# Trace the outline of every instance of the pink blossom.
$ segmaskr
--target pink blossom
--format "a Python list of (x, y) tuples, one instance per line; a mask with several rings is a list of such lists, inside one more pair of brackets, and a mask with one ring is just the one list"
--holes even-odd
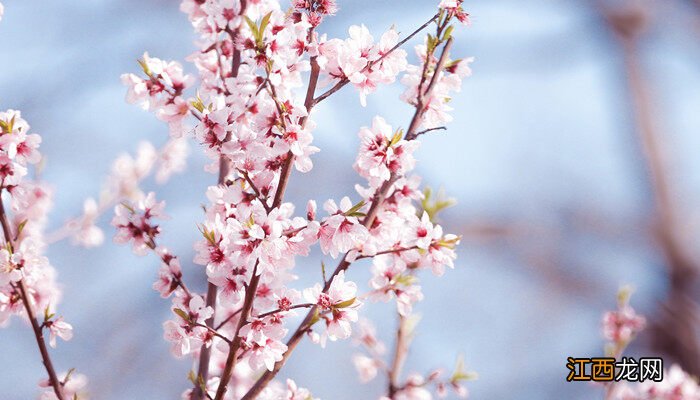
[(351, 333), (351, 323), (358, 320), (357, 309), (361, 304), (356, 298), (357, 286), (354, 282), (346, 282), (344, 271), (342, 271), (334, 277), (327, 293), (323, 293), (321, 285), (317, 284), (313, 287), (304, 290), (304, 298), (311, 303), (317, 304), (322, 311), (327, 313), (321, 316), (326, 321), (327, 331), (327, 337), (331, 340), (344, 339), (349, 337)]
[(696, 400), (700, 399), (700, 386), (696, 378), (682, 370), (680, 366), (673, 364), (669, 370), (664, 371), (662, 382), (647, 381), (640, 383), (638, 390), (641, 399), (646, 400)]
[[(406, 74), (402, 77), (401, 81), (407, 88), (400, 98), (413, 106), (418, 105), (419, 87), (424, 98), (422, 102), (424, 111), (419, 129), (429, 129), (439, 127), (452, 120), (450, 113), (453, 109), (449, 104), (451, 92), (460, 92), (463, 78), (469, 76), (471, 72), (468, 66), (473, 61), (473, 57), (462, 60), (447, 61), (444, 68), (438, 76), (430, 96), (426, 96), (427, 84), (421, 85), (424, 63), (428, 63), (434, 68), (437, 63), (437, 59), (434, 55), (427, 59), (427, 45), (416, 45), (416, 52), (422, 64), (418, 65), (409, 65), (406, 70)], [(432, 76), (425, 80), (430, 82)]]
[(104, 233), (96, 224), (96, 219), (99, 217), (100, 211), (95, 199), (89, 198), (84, 201), (83, 211), (83, 215), (78, 219), (68, 223), (68, 229), (74, 232), (72, 236), (73, 242), (85, 247), (93, 247), (98, 246), (104, 241)]
[(0, 287), (7, 285), (9, 283), (13, 283), (18, 281), (22, 278), (22, 274), (17, 265), (12, 261), (10, 252), (4, 248), (0, 250)]
[(181, 268), (179, 260), (175, 257), (165, 254), (162, 257), (164, 261), (161, 266), (158, 273), (158, 279), (153, 285), (153, 289), (159, 292), (163, 298), (169, 297), (177, 287), (178, 281), (182, 276)]
[(125, 243), (132, 242), (132, 247), (134, 252), (139, 255), (143, 255), (147, 252), (149, 248), (153, 248), (153, 242), (160, 232), (159, 226), (154, 224), (152, 219), (165, 217), (164, 210), (165, 205), (164, 201), (156, 202), (155, 195), (152, 191), (142, 200), (135, 204), (122, 204), (115, 207), (115, 215), (111, 224), (118, 229), (113, 240), (117, 243)]
[(338, 254), (346, 252), (358, 245), (365, 240), (368, 234), (367, 230), (359, 221), (357, 217), (344, 214), (354, 207), (348, 197), (344, 197), (338, 206), (333, 200), (328, 200), (324, 205), (324, 209), (329, 213), (329, 217), (323, 219), (319, 233), (321, 246), (322, 251), (327, 254), (330, 253), (333, 258), (337, 258)]
[(388, 84), (394, 82), (398, 73), (406, 69), (406, 52), (402, 50), (396, 50), (386, 57), (382, 58), (398, 41), (398, 35), (393, 29), (384, 34), (379, 43), (375, 45), (373, 37), (364, 25), (359, 26), (355, 25), (349, 28), (349, 38), (344, 41), (337, 39), (332, 39), (320, 44), (319, 49), (320, 57), (318, 62), (322, 69), (328, 74), (330, 79), (348, 79), (359, 90), (361, 103), (365, 107), (367, 94), (374, 92), (379, 84)]
[(249, 343), (249, 348), (250, 354), (248, 359), (251, 367), (256, 370), (264, 366), (269, 370), (272, 371), (276, 362), (282, 360), (283, 355), (286, 351), (287, 347), (283, 342), (269, 338), (267, 338), (263, 344), (256, 342)]
[(379, 363), (376, 359), (362, 355), (357, 354), (353, 356), (352, 360), (355, 367), (358, 372), (360, 381), (362, 383), (366, 383), (372, 380), (376, 377), (378, 371)]
[(176, 358), (180, 358), (198, 349), (202, 344), (202, 340), (194, 334), (193, 336), (194, 331), (190, 329), (188, 324), (180, 323), (172, 320), (168, 320), (163, 324), (164, 332), (164, 339), (172, 344), (171, 348), (171, 352)]
[[(62, 387), (62, 393), (65, 399), (81, 399), (86, 397), (86, 389), (88, 381), (87, 377), (83, 374), (72, 372), (63, 373), (58, 375), (58, 380), (65, 383)], [(41, 400), (58, 400), (58, 399), (49, 380), (45, 379), (39, 382), (39, 387), (46, 389), (39, 398)]]
[(456, 17), (462, 24), (470, 26), (471, 22), (469, 18), (469, 14), (464, 11), (462, 6), (463, 0), (441, 0), (439, 7), (447, 12), (450, 17)]
[(364, 127), (359, 132), (361, 143), (356, 162), (354, 166), (358, 173), (369, 180), (371, 186), (377, 188), (385, 181), (389, 180), (392, 173), (402, 175), (414, 168), (415, 164), (413, 153), (420, 144), (416, 141), (406, 141), (401, 138), (401, 132), (394, 132), (391, 126), (381, 117), (374, 117), (371, 129)]
[(45, 325), (49, 330), (50, 336), (49, 343), (51, 347), (56, 348), (56, 338), (59, 337), (65, 341), (70, 340), (73, 336), (73, 326), (63, 320), (63, 317), (59, 317), (52, 321), (46, 321)]
[(615, 311), (606, 312), (603, 317), (603, 334), (606, 339), (616, 343), (627, 343), (639, 332), (644, 329), (646, 322), (645, 318), (636, 314), (635, 310), (627, 304)]
[(173, 174), (181, 173), (185, 170), (187, 163), (187, 158), (189, 154), (189, 146), (187, 140), (183, 138), (171, 138), (159, 152), (157, 161), (156, 182), (160, 184), (166, 183)]

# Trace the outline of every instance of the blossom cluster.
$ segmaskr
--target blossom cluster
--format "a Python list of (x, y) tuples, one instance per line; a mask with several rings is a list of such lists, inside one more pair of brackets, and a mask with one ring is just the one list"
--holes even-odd
[[(681, 367), (674, 364), (667, 370), (663, 370), (663, 379), (659, 381), (648, 380), (634, 385), (623, 383), (609, 383), (607, 388), (608, 394), (607, 398), (619, 400), (700, 400), (700, 386), (696, 378), (683, 371)], [(636, 335), (644, 329), (646, 323), (644, 317), (636, 313), (629, 303), (631, 289), (626, 286), (621, 289), (618, 294), (618, 310), (606, 312), (603, 317), (603, 335), (608, 341), (608, 353), (616, 358), (621, 357), (622, 353)]]
[(621, 352), (632, 340), (635, 336), (645, 328), (646, 320), (643, 316), (638, 315), (634, 309), (629, 304), (630, 288), (622, 288), (618, 295), (618, 309), (613, 311), (609, 311), (604, 314), (602, 322), (604, 338), (609, 341), (609, 345), (614, 349), (614, 352)]
[[(437, 26), (437, 34), (426, 39), (433, 44), (419, 66), (410, 66), (397, 31), (392, 28), (375, 41), (366, 26), (351, 26), (348, 39), (328, 38), (316, 31), (323, 20), (338, 10), (333, 0), (295, 0), (291, 11), (282, 10), (278, 1), (184, 0), (181, 5), (198, 36), (198, 50), (187, 59), (196, 68), (198, 82), (177, 62), (158, 59), (145, 53), (139, 63), (143, 74), (124, 74), (121, 79), (127, 87), (127, 102), (137, 104), (168, 124), (171, 140), (194, 140), (212, 162), (204, 168), (218, 177), (207, 190), (203, 221), (199, 226), (202, 238), (195, 243), (194, 263), (202, 266), (209, 285), (206, 295), (193, 292), (185, 285), (179, 259), (162, 245), (159, 221), (164, 215), (164, 204), (153, 195), (123, 197), (114, 209), (115, 242), (130, 243), (136, 254), (155, 253), (162, 262), (154, 288), (164, 297), (172, 298), (173, 318), (164, 323), (165, 335), (176, 357), (191, 356), (199, 359), (198, 371), (190, 376), (195, 387), (183, 393), (185, 398), (296, 398), (309, 393), (289, 380), (286, 385), (270, 382), (302, 336), (321, 344), (350, 337), (364, 301), (389, 301), (395, 297), (399, 314), (408, 317), (415, 302), (423, 298), (416, 274), (425, 269), (439, 276), (454, 264), (457, 236), (444, 233), (423, 208), (419, 176), (413, 175), (419, 126), (447, 123), (446, 93), (458, 90), (468, 71), (467, 62), (447, 61), (452, 18), (458, 18), (462, 6), (443, 5), (431, 22)], [(349, 83), (359, 91), (361, 103), (381, 85), (392, 84), (404, 70), (407, 91), (421, 100), (423, 107), (404, 96), (416, 109), (417, 125), (407, 130), (395, 129), (380, 116), (359, 132), (360, 145), (354, 168), (367, 184), (356, 186), (357, 199), (326, 200), (320, 213), (315, 200), (309, 200), (303, 213), (298, 214), (294, 205), (283, 200), (291, 169), (304, 173), (313, 169), (312, 156), (320, 150), (313, 143), (313, 106)], [(303, 289), (294, 286), (297, 257), (308, 257), (316, 245), (325, 256), (338, 260), (338, 267), (320, 283)], [(346, 272), (352, 263), (371, 258), (373, 275), (366, 295)], [(410, 75), (418, 69), (430, 84), (415, 88)], [(302, 310), (307, 316), (295, 331), (288, 326)], [(407, 383), (404, 393), (421, 390), (417, 378)], [(316, 95), (317, 86), (331, 86), (324, 94)], [(435, 53), (444, 46), (439, 65)], [(308, 75), (309, 87), (299, 93)], [(430, 381), (444, 387), (436, 375)]]
[[(57, 339), (70, 340), (73, 335), (71, 325), (54, 313), (60, 300), (60, 292), (56, 283), (56, 271), (44, 255), (46, 248), (44, 233), (48, 213), (52, 204), (52, 190), (45, 183), (30, 179), (28, 170), (42, 160), (38, 149), (42, 139), (39, 135), (30, 132), (30, 127), (18, 110), (0, 111), (0, 197), (0, 219), (4, 238), (0, 254), (0, 326), (7, 325), (11, 316), (19, 316), (29, 320), (36, 334), (46, 330), (49, 336), (49, 346), (57, 347)], [(40, 385), (47, 388), (41, 399), (55, 399), (62, 390), (65, 397), (73, 397), (77, 392), (71, 389), (82, 378), (74, 380), (65, 378), (60, 385), (50, 376), (46, 384)], [(4, 205), (5, 199), (9, 201), (9, 214)], [(43, 321), (36, 316), (43, 316)]]
[[(451, 393), (461, 398), (467, 398), (469, 393), (464, 383), (477, 378), (477, 374), (466, 370), (462, 358), (459, 358), (452, 375), (446, 376), (444, 369), (435, 369), (430, 371), (425, 375), (415, 372), (408, 375), (404, 381), (396, 386), (390, 397), (382, 396), (380, 400), (398, 399), (403, 400), (428, 400), (433, 399), (433, 393), (439, 398), (445, 398)], [(361, 348), (363, 352), (355, 354), (352, 361), (358, 373), (360, 382), (366, 383), (375, 379), (380, 371), (391, 375), (391, 367), (384, 359), (386, 355), (386, 346), (377, 336), (375, 327), (367, 320), (361, 320), (358, 331), (354, 336), (354, 344)], [(415, 328), (418, 318), (414, 316), (404, 321), (406, 322), (402, 329), (411, 331)], [(403, 332), (410, 336), (413, 332)], [(401, 351), (397, 347), (396, 351)]]
[(681, 367), (674, 364), (668, 370), (664, 370), (663, 375), (663, 380), (659, 382), (647, 381), (634, 386), (624, 384), (615, 389), (614, 396), (615, 400), (700, 400), (700, 386), (696, 378), (683, 371)]

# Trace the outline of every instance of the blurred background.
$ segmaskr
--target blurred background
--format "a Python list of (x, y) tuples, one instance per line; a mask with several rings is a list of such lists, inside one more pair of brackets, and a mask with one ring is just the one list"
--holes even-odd
[[(603, 398), (601, 389), (585, 383), (566, 383), (566, 356), (603, 356), (600, 315), (614, 306), (617, 288), (626, 282), (637, 287), (631, 302), (651, 323), (630, 350), (631, 355), (664, 356), (667, 367), (674, 361), (696, 375), (700, 374), (697, 317), (700, 213), (700, 0), (621, 0), (602, 4), (587, 0), (466, 0), (465, 7), (472, 15), (473, 27), (457, 30), (453, 57), (475, 56), (474, 74), (453, 99), (454, 119), (447, 132), (425, 135), (417, 169), (429, 186), (442, 188), (459, 203), (441, 215), (447, 231), (464, 235), (456, 267), (441, 280), (426, 273), (421, 281), (426, 299), (415, 308), (423, 316), (405, 370), (424, 372), (436, 367), (451, 369), (459, 353), (481, 377), (468, 385), (473, 399)], [(56, 189), (52, 228), (81, 213), (83, 198), (96, 196), (115, 156), (135, 150), (140, 139), (160, 145), (167, 139), (167, 127), (139, 108), (126, 104), (119, 74), (139, 70), (135, 61), (145, 51), (158, 58), (182, 60), (194, 50), (192, 28), (175, 0), (66, 1), (4, 0), (6, 11), (0, 27), (0, 109), (18, 108), (43, 140), (42, 150), (48, 161), (42, 176)], [(151, 289), (159, 262), (153, 257), (136, 258), (128, 248), (111, 244), (110, 214), (100, 220), (108, 239), (101, 248), (85, 250), (61, 241), (48, 250), (66, 295), (58, 311), (74, 326), (75, 337), (52, 352), (60, 371), (73, 367), (89, 376), (93, 399), (175, 399), (186, 387), (190, 360), (174, 361), (162, 336), (162, 322), (170, 316), (170, 304)], [(367, 108), (361, 108), (356, 91), (348, 87), (315, 110), (315, 142), (323, 151), (314, 157), (315, 168), (307, 176), (294, 172), (287, 198), (301, 208), (309, 197), (320, 201), (354, 194), (353, 185), (361, 181), (352, 168), (358, 143), (357, 130), (380, 114), (395, 126), (407, 126), (412, 109), (397, 99), (403, 88), (397, 84), (369, 96)], [(373, 399), (385, 392), (383, 379), (361, 386), (349, 360), (355, 350), (350, 341), (331, 343), (325, 351), (307, 341), (296, 351), (280, 376), (291, 377), (321, 398), (334, 400)], [(160, 187), (147, 180), (145, 190), (157, 189), (172, 219), (164, 223), (164, 243), (182, 257), (186, 279), (203, 288), (202, 270), (190, 262), (206, 187), (216, 179), (202, 170), (205, 161), (195, 146), (188, 171)], [(346, 37), (349, 25), (365, 23), (376, 37), (393, 24), (407, 34), (433, 14), (437, 0), (339, 0), (340, 12), (321, 27), (330, 35)], [(36, 383), (44, 376), (34, 339), (25, 323), (16, 319), (0, 333), (0, 399), (23, 400), (37, 396)], [(396, 321), (393, 304), (371, 304), (364, 314), (377, 324), (384, 340), (391, 342)], [(297, 262), (301, 286), (319, 278), (317, 257)], [(358, 265), (349, 275), (361, 285), (370, 277), (366, 267)]]

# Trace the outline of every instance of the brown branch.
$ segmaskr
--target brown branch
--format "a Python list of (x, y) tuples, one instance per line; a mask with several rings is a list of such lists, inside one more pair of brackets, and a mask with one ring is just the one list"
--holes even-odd
[(260, 201), (267, 212), (269, 213), (271, 210), (267, 203), (267, 198), (263, 197), (260, 191), (254, 183), (247, 172), (238, 168), (237, 170), (244, 178), (254, 192), (256, 196)]
[[(53, 389), (55, 394), (59, 400), (65, 400), (62, 390), (62, 385), (58, 378), (44, 339), (42, 325), (39, 324), (25, 286), (23, 277), (18, 283), (21, 299), (23, 303), (33, 330), (36, 341), (39, 348), (43, 363), (49, 376), (49, 382)], [(6, 242), (8, 243), (14, 251), (15, 245), (13, 238), (12, 231), (4, 206), (2, 199), (0, 197), (0, 222)], [(0, 190), (1, 195), (2, 189)]]
[(448, 129), (444, 126), (442, 126), (438, 127), (425, 129), (420, 131), (415, 134), (415, 137), (419, 137), (419, 136), (432, 131), (440, 130), (444, 130)]
[(215, 400), (221, 400), (226, 392), (228, 384), (231, 378), (237, 359), (237, 352), (240, 348), (242, 340), (239, 335), (242, 327), (247, 323), (247, 319), (252, 308), (256, 293), (258, 284), (261, 276), (257, 274), (258, 263), (256, 262), (250, 284), (246, 288), (246, 293), (240, 317), (229, 350), (224, 369), (222, 373), (220, 382), (216, 392)]
[(700, 348), (695, 326), (697, 316), (696, 305), (693, 300), (693, 289), (700, 271), (700, 263), (693, 256), (691, 250), (686, 247), (680, 222), (683, 217), (678, 215), (680, 206), (674, 200), (678, 197), (673, 193), (668, 152), (661, 138), (657, 113), (652, 101), (653, 96), (638, 53), (638, 44), (645, 25), (647, 16), (642, 8), (633, 7), (612, 11), (599, 4), (598, 9), (614, 33), (622, 51), (632, 113), (635, 120), (637, 138), (640, 143), (654, 198), (654, 216), (657, 239), (666, 259), (670, 282), (669, 294), (662, 307), (663, 316), (661, 321), (652, 325), (655, 345), (679, 362), (684, 369), (694, 375), (700, 374)]
[(393, 359), (388, 371), (388, 396), (390, 399), (394, 399), (394, 397), (401, 387), (399, 381), (401, 373), (406, 357), (410, 340), (407, 335), (405, 326), (406, 318), (399, 314)]
[[(206, 383), (208, 379), (211, 356), (211, 346), (202, 345), (200, 352), (198, 371), (198, 376)], [(227, 33), (230, 35), (234, 49), (232, 57), (231, 76), (235, 79), (238, 75), (242, 59), (240, 50), (235, 43), (240, 32), (240, 26), (235, 32), (226, 29)], [(216, 302), (218, 287), (212, 283), (208, 281), (207, 290), (206, 305), (212, 308), (213, 312), (210, 318), (205, 321), (207, 327), (212, 327), (214, 323), (216, 314)], [(224, 155), (220, 155), (219, 166), (218, 184), (223, 186), (230, 171), (230, 164), (228, 160)], [(194, 393), (194, 400), (201, 400), (205, 394), (199, 386), (195, 384)], [(247, 7), (247, 0), (241, 0), (241, 9), (240, 14), (243, 15)], [(226, 86), (222, 76), (222, 83)], [(230, 135), (229, 133), (226, 138), (229, 139)]]
[[(280, 177), (277, 189), (274, 198), (272, 206), (273, 209), (279, 207), (283, 200), (286, 188), (289, 182), (294, 161), (294, 156), (290, 150), (286, 156), (285, 160), (280, 173)], [(311, 57), (311, 72), (304, 105), (308, 114), (302, 119), (300, 126), (304, 129), (314, 104), (313, 97), (320, 75), (320, 67), (316, 61), (316, 57)]]
[[(422, 93), (419, 85), (419, 92), (417, 96), (417, 102), (416, 107), (418, 111), (414, 116), (410, 124), (405, 137), (406, 140), (414, 140), (419, 134), (417, 130), (422, 120), (425, 110), (424, 98), (430, 98), (430, 97), (439, 79), (439, 77), (444, 67), (453, 42), (453, 38), (450, 37), (447, 41), (443, 49), (443, 50), (427, 88), (424, 93)], [(429, 62), (430, 55), (428, 55), (426, 62), (426, 66)]]

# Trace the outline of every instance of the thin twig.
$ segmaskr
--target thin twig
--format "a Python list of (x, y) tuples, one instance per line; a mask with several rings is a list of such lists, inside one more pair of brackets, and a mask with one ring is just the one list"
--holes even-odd
[(424, 134), (433, 131), (440, 130), (444, 130), (448, 129), (444, 126), (439, 126), (441, 127), (430, 128), (422, 130), (416, 133), (415, 136), (416, 138)]
[[(370, 62), (365, 66), (361, 72), (364, 72), (368, 70), (374, 65), (380, 62), (394, 51), (401, 47), (424, 29), (439, 17), (439, 12), (431, 18), (409, 35), (397, 43), (397, 44), (375, 61)], [(339, 90), (350, 82), (348, 78), (343, 78), (331, 88), (316, 98), (312, 104), (315, 105), (319, 103)]]
[(241, 313), (243, 309), (241, 308), (234, 312), (216, 326), (214, 329), (218, 331), (220, 329), (229, 322), (237, 315)]
[(298, 304), (294, 305), (284, 308), (285, 309), (280, 308), (260, 314), (254, 317), (259, 319), (264, 318), (268, 316), (276, 314), (280, 312), (285, 312), (293, 309), (304, 308), (308, 308), (313, 306), (315, 304), (307, 303), (301, 303), (303, 304)]

